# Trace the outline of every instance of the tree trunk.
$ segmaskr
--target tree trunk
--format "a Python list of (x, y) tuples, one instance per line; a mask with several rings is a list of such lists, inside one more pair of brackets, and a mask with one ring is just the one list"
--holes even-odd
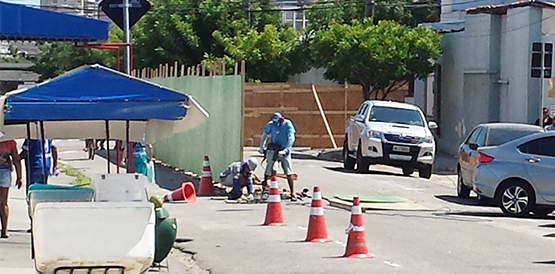
[(370, 86), (362, 81), (361, 82), (361, 94), (362, 100), (363, 102), (370, 99)]

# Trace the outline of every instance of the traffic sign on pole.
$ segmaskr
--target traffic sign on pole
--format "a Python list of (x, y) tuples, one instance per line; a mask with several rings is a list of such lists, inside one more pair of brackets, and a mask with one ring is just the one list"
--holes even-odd
[[(101, 9), (120, 29), (124, 30), (124, 4), (123, 0), (103, 0), (99, 5)], [(129, 27), (131, 27), (150, 9), (151, 5), (147, 0), (124, 0), (129, 2)]]

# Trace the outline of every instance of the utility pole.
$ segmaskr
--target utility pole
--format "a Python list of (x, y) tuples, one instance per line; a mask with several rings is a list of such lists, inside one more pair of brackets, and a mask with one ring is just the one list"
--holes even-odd
[(367, 17), (371, 17), (372, 21), (374, 21), (374, 12), (375, 4), (374, 0), (368, 0), (366, 1), (365, 10), (365, 16)]
[(124, 64), (123, 68), (125, 73), (130, 74), (131, 74), (130, 61), (130, 49), (129, 45), (130, 41), (130, 36), (129, 31), (130, 33), (129, 18), (129, 10), (130, 6), (129, 1), (131, 0), (123, 0), (123, 27), (124, 41), (127, 45), (124, 49), (124, 54), (123, 58)]
[(251, 21), (249, 9), (249, 0), (242, 0), (242, 6), (244, 10), (246, 19), (248, 20), (249, 26), (250, 26)]

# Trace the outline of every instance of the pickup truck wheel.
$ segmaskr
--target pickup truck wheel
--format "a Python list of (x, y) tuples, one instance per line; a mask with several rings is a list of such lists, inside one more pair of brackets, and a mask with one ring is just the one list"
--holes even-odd
[(419, 177), (421, 178), (430, 179), (432, 172), (432, 165), (427, 165), (420, 169), (419, 170)]
[(348, 145), (347, 140), (345, 140), (343, 146), (343, 161), (344, 169), (350, 171), (354, 170), (355, 164), (356, 164), (355, 159), (349, 156), (350, 152), (348, 149)]
[(404, 176), (409, 176), (414, 172), (414, 168), (412, 167), (402, 167), (402, 171)]
[(356, 171), (360, 173), (363, 173), (368, 171), (369, 169), (369, 161), (362, 156), (361, 148), (362, 146), (360, 141), (357, 149), (356, 160)]

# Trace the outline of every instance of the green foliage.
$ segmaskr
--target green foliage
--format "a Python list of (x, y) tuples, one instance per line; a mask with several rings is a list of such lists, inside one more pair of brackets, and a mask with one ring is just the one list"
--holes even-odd
[(132, 35), (135, 48), (135, 59), (136, 67), (156, 67), (160, 64), (178, 62), (188, 66), (197, 64), (201, 62), (205, 53), (219, 57), (224, 55), (223, 46), (218, 43), (212, 35), (213, 31), (218, 30), (226, 35), (233, 35), (243, 28), (248, 25), (245, 15), (241, 10), (240, 2), (228, 0), (153, 0), (151, 9), (139, 22), (133, 29)]
[[(436, 21), (440, 10), (434, 0), (425, 0), (414, 2), (411, 0), (375, 0), (373, 8), (368, 6), (368, 16), (371, 17), (374, 23), (384, 20), (391, 20), (406, 25), (416, 26), (418, 23)], [(358, 0), (354, 1), (346, 0), (336, 0), (334, 1), (326, 2), (326, 4), (314, 5), (309, 8), (307, 12), (307, 16), (309, 21), (308, 31), (314, 31), (328, 28), (332, 24), (352, 24), (363, 20), (367, 11), (366, 0)]]
[(316, 31), (310, 44), (310, 48), (316, 65), (327, 69), (326, 78), (341, 82), (347, 80), (352, 83), (362, 84), (365, 99), (370, 98), (370, 94), (374, 93), (377, 99), (379, 91), (384, 99), (399, 82), (406, 81), (410, 76), (414, 75), (419, 78), (423, 78), (433, 71), (434, 64), (431, 62), (440, 56), (440, 36), (429, 28), (421, 27), (413, 28), (391, 21), (381, 21), (375, 25), (369, 20), (365, 20), (363, 23), (355, 22), (351, 25), (337, 24), (330, 24), (329, 29)]
[(287, 81), (288, 76), (303, 72), (309, 68), (303, 54), (303, 48), (297, 32), (290, 27), (278, 27), (269, 24), (261, 31), (253, 29), (232, 37), (225, 37), (220, 31), (215, 31), (214, 36), (220, 44), (224, 45), (225, 52), (235, 60), (246, 60), (246, 67), (247, 79), (252, 81), (259, 80), (269, 82)]
[(288, 76), (307, 70), (306, 64), (300, 59), (298, 34), (288, 25), (282, 23), (280, 14), (269, 0), (251, 1), (248, 18), (243, 9), (241, 2), (229, 0), (154, 0), (152, 4), (153, 8), (147, 13), (133, 33), (135, 48), (135, 60), (137, 67), (156, 67), (160, 64), (177, 62), (190, 66), (210, 59), (228, 56), (237, 61), (246, 60), (247, 72), (247, 77), (252, 80), (273, 81), (285, 81)]
[[(41, 80), (50, 79), (70, 70), (85, 65), (95, 64), (98, 63), (110, 67), (115, 67), (115, 51), (110, 50), (88, 49), (75, 47), (71, 42), (57, 42), (55, 43), (47, 43), (39, 45), (40, 53), (37, 57), (32, 57), (28, 59), (35, 64), (31, 69), (31, 70), (41, 75)], [(117, 27), (112, 27), (110, 30), (109, 37), (110, 41), (122, 41), (117, 37), (121, 37), (122, 33)]]

